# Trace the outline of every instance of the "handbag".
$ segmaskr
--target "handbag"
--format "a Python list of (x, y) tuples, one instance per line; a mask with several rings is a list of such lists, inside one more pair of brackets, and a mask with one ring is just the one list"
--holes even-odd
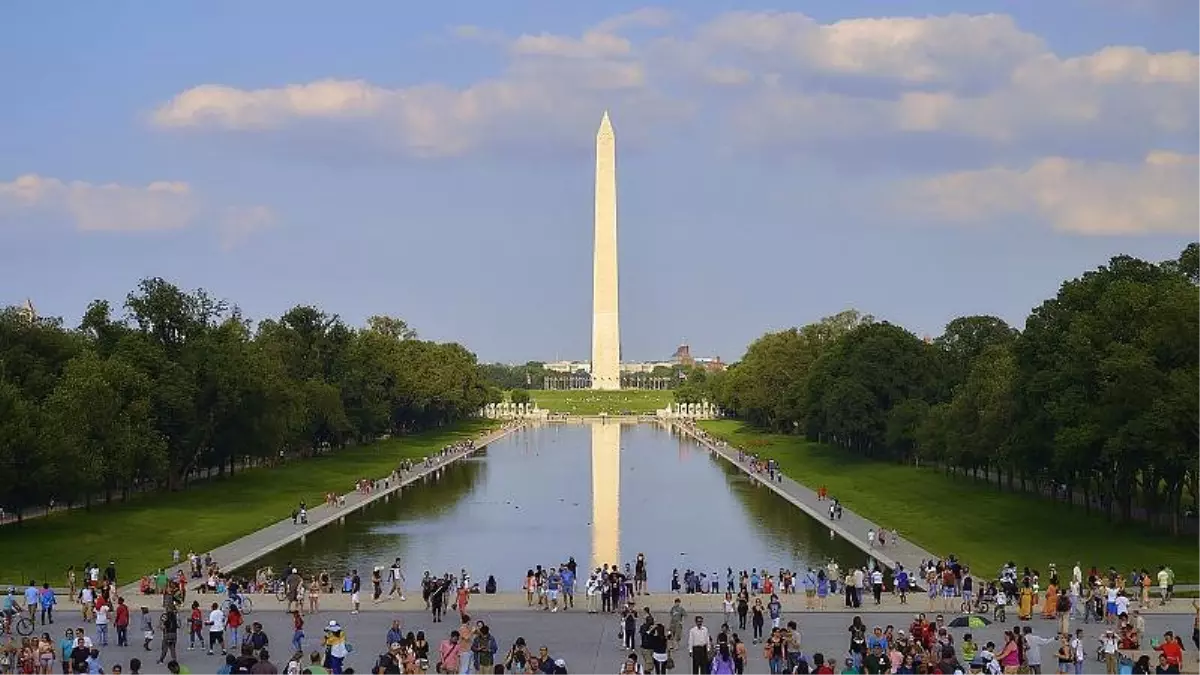
[(667, 670), (673, 670), (676, 666), (673, 657), (669, 654), (664, 664), (664, 668)]

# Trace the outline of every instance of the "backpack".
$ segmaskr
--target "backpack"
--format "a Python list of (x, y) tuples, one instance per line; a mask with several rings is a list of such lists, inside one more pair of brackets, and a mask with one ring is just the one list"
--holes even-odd
[(1066, 612), (1070, 610), (1070, 600), (1064, 595), (1060, 595), (1058, 599), (1056, 608), (1058, 612)]

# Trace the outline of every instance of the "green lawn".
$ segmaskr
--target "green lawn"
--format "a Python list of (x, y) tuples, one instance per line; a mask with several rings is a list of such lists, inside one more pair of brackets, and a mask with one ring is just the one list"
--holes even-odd
[(673, 393), (669, 390), (632, 390), (610, 391), (576, 390), (531, 390), (530, 395), (539, 407), (557, 413), (565, 413), (577, 415), (596, 415), (602, 413), (616, 415), (625, 413), (642, 414), (651, 414), (660, 409), (667, 407), (674, 400)]
[(65, 569), (73, 564), (78, 569), (88, 560), (104, 564), (115, 558), (121, 576), (126, 579), (170, 563), (172, 550), (205, 552), (287, 517), (302, 498), (312, 505), (322, 504), (325, 492), (351, 492), (356, 479), (385, 477), (402, 459), (423, 457), (457, 440), (479, 435), (495, 423), (473, 419), (451, 428), (340, 450), (336, 454), (292, 462), (281, 467), (250, 469), (227, 479), (204, 481), (177, 493), (151, 493), (125, 503), (68, 511), (0, 527), (0, 579), (6, 584), (23, 584), (32, 579), (65, 586)]
[(1132, 526), (1112, 526), (1101, 517), (1085, 515), (1082, 509), (1028, 495), (1009, 493), (937, 470), (865, 460), (845, 451), (791, 436), (762, 433), (737, 421), (719, 420), (699, 423), (710, 433), (743, 448), (777, 460), (789, 476), (812, 488), (823, 484), (850, 509), (879, 524), (893, 529), (934, 554), (954, 554), (986, 575), (994, 574), (1008, 559), (1044, 571), (1051, 561), (1061, 570), (1080, 562), (1084, 567), (1116, 565), (1121, 571), (1144, 567), (1154, 572), (1159, 564), (1171, 564), (1181, 583), (1200, 579), (1197, 541), (1191, 537), (1174, 538)]

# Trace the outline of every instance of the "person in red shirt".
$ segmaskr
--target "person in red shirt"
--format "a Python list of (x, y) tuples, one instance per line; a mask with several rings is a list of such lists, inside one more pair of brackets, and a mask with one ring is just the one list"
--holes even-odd
[(117, 633), (117, 646), (124, 647), (128, 646), (127, 632), (130, 620), (130, 615), (128, 607), (125, 602), (123, 597), (118, 597), (114, 621), (114, 625)]
[(1183, 651), (1179, 643), (1176, 639), (1172, 631), (1166, 631), (1163, 638), (1163, 642), (1153, 647), (1155, 651), (1160, 651), (1166, 658), (1169, 664), (1181, 667), (1182, 663)]
[(197, 600), (192, 602), (190, 615), (188, 620), (189, 628), (189, 643), (188, 650), (193, 650), (198, 643), (203, 650), (205, 643), (202, 634), (202, 629), (204, 624), (204, 620), (200, 606)]

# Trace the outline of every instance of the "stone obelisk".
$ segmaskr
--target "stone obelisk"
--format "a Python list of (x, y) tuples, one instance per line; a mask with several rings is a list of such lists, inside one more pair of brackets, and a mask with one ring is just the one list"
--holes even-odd
[(593, 324), (591, 370), (591, 389), (606, 390), (620, 390), (620, 350), (618, 296), (618, 273), (615, 156), (615, 137), (607, 111), (603, 115), (596, 139), (595, 226), (593, 293)]

